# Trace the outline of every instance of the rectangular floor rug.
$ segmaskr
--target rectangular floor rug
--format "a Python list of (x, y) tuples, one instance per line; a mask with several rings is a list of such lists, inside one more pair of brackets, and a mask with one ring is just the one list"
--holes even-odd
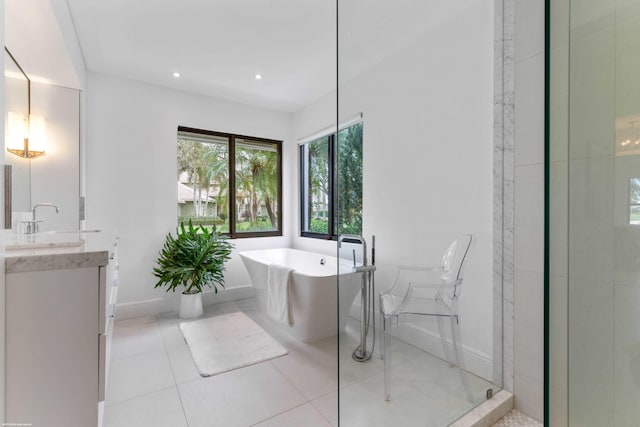
[(206, 377), (258, 363), (287, 354), (287, 350), (251, 319), (241, 312), (235, 312), (227, 314), (190, 322), (182, 322), (179, 327), (186, 341), (198, 370), (202, 376)]

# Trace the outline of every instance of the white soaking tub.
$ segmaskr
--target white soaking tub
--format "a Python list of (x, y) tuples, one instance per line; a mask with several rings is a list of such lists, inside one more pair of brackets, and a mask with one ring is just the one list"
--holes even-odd
[[(268, 266), (272, 263), (288, 266), (293, 269), (290, 284), (290, 303), (293, 320), (293, 326), (277, 323), (289, 331), (294, 338), (307, 342), (318, 340), (344, 331), (347, 315), (352, 304), (361, 286), (361, 273), (351, 273), (351, 265), (348, 261), (317, 253), (285, 248), (238, 252), (252, 280), (259, 308), (266, 313)], [(339, 317), (338, 312), (337, 285), (340, 293)], [(340, 274), (338, 274), (338, 265), (340, 265)]]

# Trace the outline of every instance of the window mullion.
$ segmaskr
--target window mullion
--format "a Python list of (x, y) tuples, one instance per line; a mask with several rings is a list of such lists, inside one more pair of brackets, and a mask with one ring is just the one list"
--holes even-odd
[(310, 215), (309, 208), (308, 183), (308, 157), (306, 147), (305, 145), (300, 145), (299, 149), (300, 175), (300, 230), (303, 234), (308, 228), (308, 216)]
[(283, 182), (282, 159), (282, 145), (278, 143), (277, 148), (278, 176), (277, 179), (278, 179), (277, 208), (278, 230), (281, 234), (283, 231), (283, 208), (282, 210), (283, 200), (282, 190)]
[(328, 166), (328, 188), (328, 207), (327, 207), (329, 219), (328, 224), (329, 227), (328, 232), (328, 238), (336, 237), (337, 207), (337, 203), (335, 199), (335, 185), (337, 185), (337, 178), (335, 169), (336, 159), (335, 157), (336, 153), (336, 135), (332, 134), (329, 141)]
[(229, 154), (229, 163), (228, 170), (229, 176), (228, 183), (229, 187), (228, 189), (229, 201), (228, 205), (229, 213), (229, 233), (232, 238), (237, 238), (236, 227), (236, 214), (237, 216), (236, 207), (236, 182), (235, 151), (235, 136), (231, 135), (229, 138), (229, 146), (228, 150)]

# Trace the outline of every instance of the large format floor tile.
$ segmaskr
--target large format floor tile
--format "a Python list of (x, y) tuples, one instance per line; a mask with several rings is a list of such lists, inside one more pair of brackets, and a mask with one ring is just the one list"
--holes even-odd
[(313, 344), (309, 344), (306, 348), (289, 349), (289, 354), (272, 360), (273, 364), (309, 401), (336, 390), (338, 386), (338, 364), (335, 353), (337, 347), (334, 340), (323, 340)]
[(166, 351), (163, 349), (157, 352), (147, 353), (123, 358), (111, 361), (108, 383), (106, 401), (107, 406), (136, 397), (162, 390), (175, 385), (175, 383), (169, 361)]
[(259, 364), (182, 384), (178, 386), (187, 420), (190, 427), (219, 425), (227, 427), (246, 427), (303, 404), (307, 401), (301, 393), (275, 369), (269, 361)]
[(298, 427), (302, 426), (307, 427), (331, 427), (331, 424), (316, 410), (314, 406), (309, 403), (302, 405), (255, 425), (255, 427)]
[(338, 390), (335, 391), (314, 400), (311, 403), (324, 417), (330, 421), (331, 425), (335, 427), (338, 426)]
[(175, 386), (158, 392), (145, 395), (138, 398), (111, 405), (105, 413), (104, 427), (138, 427), (143, 426), (166, 427), (178, 427), (187, 426), (179, 395)]
[[(350, 318), (343, 334), (311, 343), (296, 341), (289, 336), (285, 328), (273, 322), (257, 309), (255, 298), (206, 306), (203, 317), (216, 316), (241, 310), (259, 324), (288, 350), (289, 354), (269, 361), (206, 378), (200, 377), (178, 325), (185, 321), (173, 313), (116, 322), (114, 333), (114, 356), (111, 362), (105, 411), (105, 426), (123, 426), (150, 427), (163, 426), (286, 427), (290, 426), (323, 427), (338, 425), (338, 405), (341, 412), (340, 418), (342, 426), (446, 426), (483, 398), (491, 383), (469, 374), (474, 403), (467, 401), (458, 371), (446, 362), (396, 339), (392, 339), (392, 401), (384, 401), (383, 363), (379, 356), (379, 342), (371, 360), (358, 363), (350, 357), (360, 340), (359, 323)], [(370, 333), (369, 344), (374, 342)]]
[(173, 373), (176, 384), (180, 384), (202, 378), (194, 362), (190, 351), (186, 343), (182, 343), (167, 348), (167, 352)]
[(163, 350), (164, 344), (157, 318), (152, 316), (138, 318), (121, 321), (117, 321), (112, 340), (111, 355), (112, 360), (135, 355)]

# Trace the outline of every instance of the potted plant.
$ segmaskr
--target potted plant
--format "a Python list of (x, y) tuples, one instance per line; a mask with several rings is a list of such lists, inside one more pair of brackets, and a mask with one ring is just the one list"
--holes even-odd
[(224, 288), (224, 279), (223, 274), (225, 262), (229, 260), (233, 245), (217, 232), (215, 227), (211, 230), (201, 225), (195, 228), (190, 220), (187, 228), (183, 223), (176, 229), (176, 238), (169, 233), (156, 261), (157, 265), (153, 270), (153, 274), (159, 279), (154, 288), (166, 286), (168, 291), (175, 291), (178, 286), (185, 286), (181, 298), (179, 317), (184, 318), (198, 317), (203, 314), (202, 303), (202, 291), (204, 286), (212, 287), (217, 294), (218, 286)]

